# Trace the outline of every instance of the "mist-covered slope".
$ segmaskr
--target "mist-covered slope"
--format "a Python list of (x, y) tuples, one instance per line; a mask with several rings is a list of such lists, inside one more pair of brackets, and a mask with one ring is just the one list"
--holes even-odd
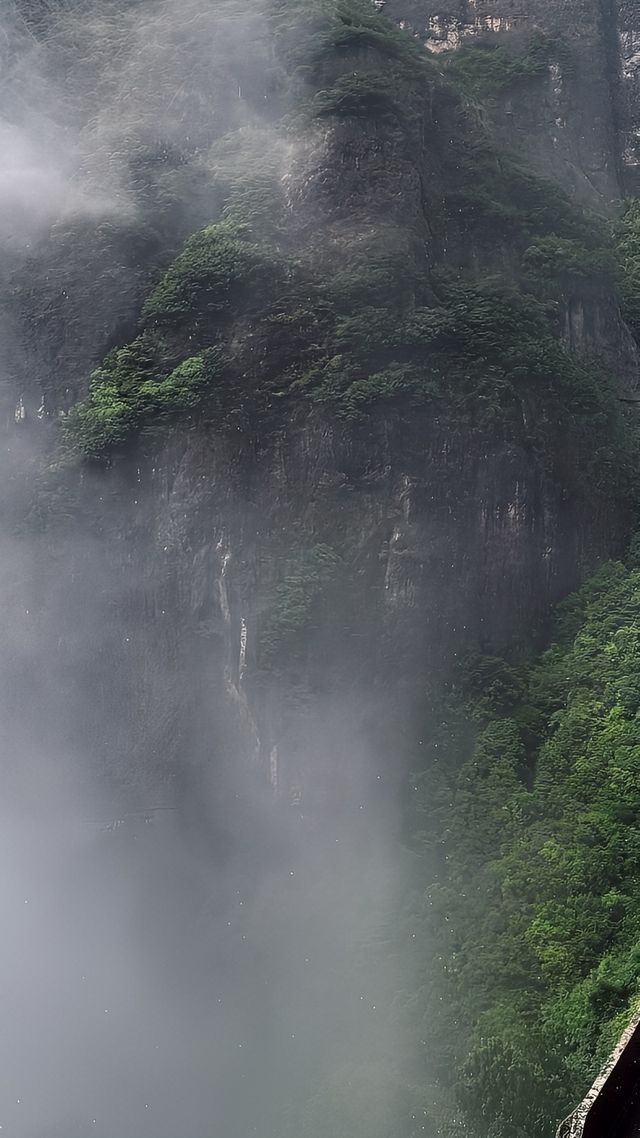
[[(171, 87), (163, 61), (174, 36), (204, 36), (197, 19), (161, 20), (157, 60), (118, 118), (130, 50), (114, 75), (107, 65), (106, 110), (77, 124), (76, 150), (107, 152), (126, 210), (113, 203), (108, 233), (75, 215), (34, 247), (9, 280), (20, 366), (44, 385), (45, 423), (85, 391), (92, 361), (101, 366), (59, 432), (62, 450), (116, 465), (137, 469), (131, 520), (117, 509), (116, 529), (141, 528), (193, 588), (193, 558), (206, 567), (195, 622), (234, 628), (225, 638), (226, 665), (237, 678), (242, 651), (245, 688), (274, 672), (275, 634), (292, 637), (309, 668), (312, 638), (303, 636), (308, 604), (318, 610), (328, 589), (334, 614), (323, 634), (364, 663), (346, 669), (353, 679), (377, 656), (406, 660), (402, 680), (419, 691), (426, 674), (471, 646), (502, 647), (536, 638), (550, 608), (601, 554), (618, 548), (630, 523), (633, 440), (624, 416), (636, 381), (636, 348), (619, 315), (620, 271), (610, 229), (611, 199), (602, 214), (588, 212), (508, 150), (492, 122), (506, 91), (513, 109), (547, 96), (551, 73), (570, 90), (581, 56), (537, 28), (512, 56), (482, 44), (450, 57), (430, 58), (420, 43), (368, 8), (271, 9), (247, 27), (233, 7), (220, 9), (214, 43), (232, 34), (256, 53), (248, 94), (239, 57), (227, 51), (218, 81), (226, 92), (222, 120), (215, 90), (202, 92), (194, 63), (170, 106), (181, 111), (178, 127), (157, 108)], [(147, 266), (149, 286), (136, 306), (132, 292), (146, 261), (133, 249), (133, 269), (106, 265), (103, 248), (131, 251), (131, 236), (119, 231), (125, 222), (167, 232)], [(64, 247), (72, 240), (99, 266), (89, 292), (63, 275), (83, 271)], [(195, 198), (208, 223), (182, 246), (179, 234)], [(152, 170), (140, 201), (131, 191), (131, 171), (140, 161), (139, 146)], [(50, 31), (37, 55), (46, 76), (61, 49)], [(101, 304), (92, 289), (104, 288), (131, 312), (125, 336), (121, 313)], [(166, 150), (150, 161), (148, 106), (166, 137), (153, 142)], [(87, 303), (99, 316), (111, 354), (101, 359), (100, 330), (75, 307)], [(190, 142), (196, 93), (210, 134)], [(263, 754), (280, 746), (278, 727), (257, 729)], [(293, 618), (288, 612), (286, 580), (311, 575), (311, 584), (299, 583)], [(288, 643), (278, 665), (301, 671)], [(161, 218), (157, 212), (160, 183), (170, 202)], [(141, 36), (150, 14), (134, 6)], [(57, 494), (53, 477), (41, 500)], [(112, 24), (98, 21), (108, 44)], [(215, 540), (205, 529), (213, 513)]]
[[(630, 6), (522, 0), (515, 5), (339, 2), (14, 2), (2, 19), (2, 372), (6, 636), (3, 731), (9, 810), (40, 811), (41, 787), (81, 815), (124, 821), (166, 811), (172, 821), (151, 846), (136, 829), (95, 860), (115, 922), (105, 939), (135, 996), (92, 1062), (78, 1043), (93, 1023), (69, 978), (69, 1037), (90, 1088), (47, 1125), (39, 1100), (28, 1124), (10, 1121), (19, 1138), (67, 1129), (119, 1138), (241, 1133), (320, 1135), (328, 1129), (372, 1136), (544, 1133), (582, 1087), (633, 992), (633, 920), (616, 900), (627, 863), (608, 843), (625, 841), (624, 788), (602, 820), (609, 857), (580, 855), (582, 797), (571, 770), (601, 722), (574, 740), (572, 710), (584, 687), (567, 690), (557, 672), (570, 667), (593, 689), (616, 644), (622, 568), (606, 572), (580, 596), (587, 639), (593, 594), (613, 625), (587, 658), (568, 643), (530, 670), (530, 657), (549, 640), (553, 608), (606, 558), (623, 554), (636, 522), (640, 217), (634, 203), (637, 20)], [(601, 907), (577, 906), (571, 928), (553, 921), (577, 871), (585, 897), (601, 887)], [(121, 1048), (140, 1018), (156, 1020), (126, 1078)], [(611, 950), (624, 977), (604, 1004), (599, 997)], [(179, 1063), (174, 1020), (186, 1054), (173, 1100), (163, 1086)], [(66, 846), (50, 874), (56, 896), (69, 878)], [(119, 970), (104, 969), (98, 992), (118, 990)], [(149, 984), (134, 981), (148, 954), (157, 966)], [(79, 897), (93, 896), (94, 870), (80, 877)], [(123, 1110), (114, 1110), (111, 1086), (128, 1085)], [(589, 698), (608, 717), (610, 688)], [(246, 902), (248, 929), (235, 935), (238, 906)]]

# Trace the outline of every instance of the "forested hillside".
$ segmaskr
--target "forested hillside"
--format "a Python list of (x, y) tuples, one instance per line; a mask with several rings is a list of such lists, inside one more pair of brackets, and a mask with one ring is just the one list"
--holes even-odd
[[(579, 1100), (636, 1006), (638, 995), (638, 853), (635, 823), (638, 755), (638, 612), (640, 578), (634, 555), (626, 565), (611, 562), (562, 605), (551, 647), (533, 664), (513, 668), (498, 658), (470, 659), (463, 669), (460, 696), (443, 714), (442, 734), (427, 772), (415, 778), (416, 849), (438, 850), (440, 865), (413, 914), (417, 928), (435, 930), (446, 1008), (437, 1018), (437, 1036), (458, 1065), (458, 1089), (478, 1133), (550, 1134), (554, 1123)], [(433, 1025), (433, 980), (430, 976), (417, 1003), (423, 1033)], [(466, 759), (452, 778), (437, 751), (443, 746)], [(477, 724), (471, 743), (467, 716)]]
[(236, 1138), (359, 1138), (544, 1138), (580, 1098), (634, 1008), (639, 986), (640, 854), (635, 829), (640, 733), (640, 572), (634, 535), (639, 525), (640, 209), (635, 198), (639, 18), (625, 3), (459, 0), (259, 0), (255, 1), (13, 0), (2, 20), (0, 95), (7, 175), (0, 183), (1, 398), (6, 437), (1, 536), (8, 563), (2, 730), (5, 785), (50, 786), (61, 799), (88, 786), (117, 818), (167, 811), (178, 833), (139, 866), (143, 839), (118, 846), (118, 875), (131, 863), (149, 928), (154, 1027), (139, 1034), (130, 1088), (119, 1048), (105, 1043), (100, 1065), (127, 1086), (127, 1107), (66, 1109), (49, 1125), (38, 1112), (15, 1138), (86, 1138)]

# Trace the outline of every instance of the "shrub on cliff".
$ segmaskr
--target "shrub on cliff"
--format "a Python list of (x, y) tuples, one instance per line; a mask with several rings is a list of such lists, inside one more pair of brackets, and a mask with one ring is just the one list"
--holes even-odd
[(616, 227), (616, 248), (620, 265), (621, 277), (621, 294), (623, 315), (636, 338), (640, 341), (640, 201), (628, 202), (624, 215)]
[(589, 248), (581, 242), (553, 235), (540, 238), (526, 249), (523, 256), (523, 268), (536, 280), (542, 282), (549, 291), (580, 283), (584, 286), (595, 286), (602, 289), (614, 289), (618, 270), (613, 248), (604, 246)]
[(310, 642), (310, 633), (314, 620), (318, 617), (323, 596), (336, 577), (340, 562), (339, 557), (335, 550), (325, 544), (320, 544), (302, 552), (297, 566), (288, 573), (276, 590), (272, 606), (262, 618), (259, 642), (259, 663), (261, 667), (276, 667), (284, 661), (288, 667), (297, 663), (300, 654)]
[(490, 47), (474, 44), (465, 45), (443, 55), (444, 73), (470, 94), (482, 97), (492, 96), (538, 79), (547, 75), (551, 63), (558, 63), (562, 68), (563, 74), (569, 74), (572, 68), (569, 51), (563, 43), (539, 32), (534, 32), (524, 52), (520, 56), (499, 46)]
[(402, 106), (394, 96), (392, 88), (388, 82), (377, 76), (354, 74), (339, 77), (330, 89), (319, 91), (315, 97), (314, 110), (317, 117), (326, 117), (363, 118), (373, 120), (400, 120), (404, 113)]
[(161, 422), (194, 408), (212, 388), (222, 369), (222, 353), (210, 350), (185, 360), (167, 374), (162, 374), (162, 367), (153, 348), (149, 349), (149, 340), (143, 336), (131, 345), (112, 353), (101, 368), (93, 373), (87, 398), (74, 407), (64, 425), (66, 439), (70, 446), (89, 458), (98, 458), (119, 447), (146, 422)]
[(247, 240), (243, 225), (231, 219), (212, 224), (190, 238), (183, 251), (171, 265), (144, 305), (142, 317), (148, 323), (161, 328), (198, 324), (201, 320), (221, 316), (247, 303), (258, 293), (263, 293), (272, 285), (279, 268), (274, 254)]

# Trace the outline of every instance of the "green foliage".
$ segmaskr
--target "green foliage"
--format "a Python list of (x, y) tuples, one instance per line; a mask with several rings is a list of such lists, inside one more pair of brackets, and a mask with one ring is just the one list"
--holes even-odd
[[(446, 173), (446, 210), (451, 220), (469, 227), (477, 227), (479, 239), (487, 231), (491, 242), (506, 227), (510, 243), (515, 239), (528, 243), (534, 238), (551, 235), (579, 241), (589, 248), (610, 245), (610, 236), (603, 222), (580, 209), (559, 186), (526, 170), (507, 154), (498, 152), (473, 129), (468, 134), (462, 130), (454, 153), (445, 152), (444, 158)], [(495, 223), (487, 230), (487, 220)]]
[(319, 283), (322, 294), (341, 317), (351, 313), (358, 314), (367, 308), (378, 308), (378, 315), (385, 311), (385, 322), (392, 320), (405, 306), (411, 306), (426, 277), (421, 265), (406, 247), (406, 234), (397, 228), (380, 222), (376, 227), (374, 238), (358, 242), (347, 261), (339, 264), (336, 271), (327, 279)]
[[(332, 349), (296, 378), (290, 393), (301, 393), (343, 419), (357, 424), (380, 407), (394, 408), (428, 407), (454, 430), (472, 423), (477, 430), (493, 431), (520, 414), (520, 400), (528, 395), (553, 402), (559, 421), (565, 420), (577, 446), (584, 435), (586, 464), (597, 465), (603, 482), (627, 478), (633, 462), (631, 450), (623, 457), (625, 432), (609, 379), (587, 362), (572, 355), (559, 344), (556, 307), (494, 281), (483, 287), (445, 279), (435, 283), (439, 303), (403, 314), (367, 305), (336, 321), (335, 335), (326, 346)], [(606, 470), (608, 461), (599, 443), (619, 435), (618, 468)], [(595, 440), (599, 429), (604, 428), (604, 437)]]
[(264, 240), (265, 235), (274, 238), (282, 237), (284, 222), (283, 197), (281, 179), (277, 178), (272, 171), (266, 171), (254, 177), (246, 177), (232, 181), (228, 189), (224, 209), (224, 218), (240, 227), (245, 227), (251, 234)]
[(436, 825), (445, 827), (448, 861), (440, 884), (429, 889), (433, 933), (440, 938), (452, 1050), (459, 1055), (458, 1089), (474, 1133), (488, 1137), (495, 1130), (536, 1138), (552, 1133), (554, 1122), (581, 1097), (640, 995), (640, 843), (635, 826), (640, 800), (640, 569), (615, 563), (605, 567), (562, 607), (556, 643), (531, 667), (526, 682), (503, 661), (484, 657), (466, 662), (466, 690), (481, 724), (472, 753), (461, 769), (448, 811), (438, 811)]
[(334, 5), (330, 25), (322, 34), (313, 54), (317, 60), (324, 60), (341, 53), (351, 56), (374, 51), (377, 55), (392, 61), (400, 61), (424, 68), (424, 53), (414, 39), (402, 33), (394, 22), (375, 12), (365, 3), (343, 1)]
[[(407, 333), (415, 342), (432, 345), (449, 353), (456, 352), (469, 359), (499, 363), (514, 374), (524, 373), (532, 378), (558, 372), (558, 355), (550, 321), (554, 312), (531, 296), (506, 287), (500, 282), (489, 282), (485, 287), (444, 280), (439, 289), (443, 305), (438, 309), (413, 313), (408, 322)], [(554, 357), (553, 362), (546, 359), (544, 348)]]
[(261, 666), (273, 666), (286, 654), (287, 664), (295, 660), (301, 648), (301, 633), (307, 643), (310, 629), (318, 613), (318, 606), (326, 590), (335, 578), (339, 568), (339, 556), (330, 546), (319, 544), (303, 553), (296, 568), (287, 574), (276, 591), (273, 605), (263, 618), (260, 634), (259, 654)]
[(200, 320), (228, 313), (232, 308), (250, 301), (256, 291), (266, 288), (270, 277), (277, 273), (276, 259), (273, 253), (268, 256), (265, 250), (245, 239), (243, 225), (229, 219), (209, 226), (189, 239), (184, 250), (174, 261), (143, 307), (143, 319), (159, 327), (170, 327), (187, 322), (197, 325)]
[(318, 91), (315, 98), (315, 112), (318, 117), (335, 116), (345, 118), (355, 117), (383, 121), (387, 119), (401, 119), (404, 112), (393, 94), (393, 85), (381, 77), (358, 73), (341, 76), (330, 89)]
[[(585, 440), (585, 462), (603, 486), (622, 483), (632, 456), (626, 454), (620, 412), (605, 376), (561, 347), (556, 306), (496, 280), (480, 286), (453, 279), (431, 277), (431, 305), (410, 302), (428, 290), (420, 273), (386, 251), (384, 241), (371, 262), (356, 260), (327, 283), (310, 281), (275, 253), (269, 285), (274, 299), (267, 304), (263, 284), (251, 291), (270, 263), (267, 252), (238, 237), (236, 224), (224, 221), (196, 236), (168, 272), (145, 308), (144, 332), (129, 346), (114, 352), (93, 376), (89, 398), (75, 408), (66, 430), (67, 438), (86, 455), (94, 456), (122, 443), (131, 432), (171, 412), (190, 410), (215, 391), (230, 393), (217, 407), (213, 421), (224, 427), (231, 411), (243, 408), (257, 421), (270, 422), (284, 399), (306, 399), (346, 422), (360, 424), (382, 406), (404, 413), (417, 406), (428, 406), (454, 429), (473, 423), (478, 430), (493, 430), (513, 417), (520, 420), (520, 401), (527, 392), (555, 403), (554, 419), (566, 422), (578, 446)], [(190, 373), (188, 384), (175, 369), (182, 359), (207, 358), (206, 376), (200, 380)], [(607, 458), (602, 446), (606, 442), (619, 450)]]
[(539, 1060), (532, 1055), (532, 1050), (526, 1039), (512, 1040), (490, 1036), (481, 1040), (471, 1053), (465, 1065), (463, 1074), (464, 1080), (461, 1097), (469, 1115), (474, 1121), (474, 1134), (487, 1138), (500, 1138), (504, 1134), (509, 1134), (510, 1138), (529, 1138), (532, 1134), (544, 1132), (548, 1120), (543, 1106), (548, 1076)]
[(72, 449), (77, 449), (87, 458), (97, 458), (121, 445), (148, 420), (160, 421), (195, 408), (221, 373), (222, 353), (212, 349), (185, 360), (168, 374), (164, 374), (155, 349), (148, 336), (144, 335), (130, 345), (111, 353), (102, 368), (93, 373), (88, 397), (73, 408), (64, 426), (66, 439)]
[(209, 182), (213, 182), (224, 219), (234, 225), (243, 239), (264, 242), (282, 237), (288, 217), (283, 176), (290, 160), (290, 147), (284, 131), (280, 129), (266, 131), (255, 126), (242, 127), (223, 136), (209, 149), (202, 165)]
[(419, 72), (428, 70), (429, 64), (419, 44), (399, 29), (396, 23), (379, 12), (374, 12), (366, 0), (285, 0), (275, 5), (270, 18), (279, 52), (291, 70), (303, 73), (305, 77), (316, 76), (325, 68), (344, 58), (351, 62), (372, 56), (388, 67), (401, 65)]
[(473, 654), (463, 661), (460, 668), (461, 690), (475, 717), (484, 718), (491, 715), (508, 714), (521, 699), (524, 693), (524, 683), (520, 672), (501, 657), (488, 656)]
[[(231, 318), (236, 319), (264, 299), (268, 287), (274, 288), (286, 278), (284, 263), (275, 251), (250, 243), (244, 236), (246, 227), (230, 217), (195, 234), (167, 271), (143, 307), (141, 334), (130, 344), (113, 351), (92, 375), (88, 397), (73, 408), (63, 430), (66, 443), (87, 457), (96, 458), (121, 445), (144, 425), (162, 423), (205, 402), (216, 412), (219, 426), (226, 422), (235, 405), (228, 392), (236, 390), (235, 406), (246, 403), (246, 391), (238, 391), (231, 347), (222, 348), (223, 333)], [(237, 199), (230, 199), (230, 211), (240, 209)]]
[[(417, 42), (372, 10), (368, 0), (289, 0), (270, 17), (278, 51), (306, 115), (348, 123), (402, 177), (436, 181), (442, 212), (410, 223), (381, 219), (370, 183), (360, 188), (363, 224), (344, 225), (332, 200), (329, 226), (321, 230), (322, 210), (300, 210), (289, 227), (280, 161), (226, 136), (209, 156), (223, 218), (193, 236), (148, 297), (136, 339), (108, 355), (63, 427), (69, 448), (98, 459), (143, 430), (197, 412), (220, 428), (251, 422), (261, 436), (305, 404), (354, 429), (378, 414), (411, 417), (419, 407), (426, 436), (434, 422), (442, 440), (474, 435), (477, 447), (522, 447), (574, 497), (605, 500), (628, 492), (635, 457), (610, 377), (592, 362), (568, 353), (561, 344), (562, 298), (567, 289), (613, 288), (615, 277), (608, 232), (556, 188), (497, 152), (478, 128), (476, 109), (455, 98), (454, 84), (481, 98), (540, 79), (561, 51), (539, 36), (519, 59), (500, 49), (463, 48), (443, 62), (445, 85)], [(449, 1075), (477, 1135), (541, 1138), (583, 1090), (640, 990), (640, 845), (631, 826), (640, 808), (640, 571), (610, 565), (562, 607), (555, 644), (528, 673), (495, 656), (466, 659), (458, 680), (468, 715), (440, 722), (429, 745), (430, 762), (414, 781), (412, 851), (429, 859), (411, 923), (430, 932), (422, 986), (407, 1000), (418, 1040)], [(303, 661), (311, 630), (318, 627), (342, 568), (336, 551), (322, 543), (301, 553), (278, 586), (261, 621), (257, 665), (275, 672)], [(380, 1110), (367, 1072), (354, 1089), (340, 1082), (309, 1105), (301, 1133), (315, 1133), (321, 1125), (391, 1135), (396, 1125), (386, 1095)], [(631, 205), (617, 232), (626, 319), (640, 333), (640, 210)], [(495, 278), (434, 271), (433, 257), (450, 242), (494, 255)], [(437, 84), (444, 127), (424, 146), (428, 99)]]
[(621, 273), (621, 294), (623, 315), (636, 338), (640, 340), (640, 201), (635, 200), (628, 203), (623, 217), (616, 228), (616, 247)]
[(399, 399), (404, 402), (423, 401), (426, 397), (435, 395), (437, 391), (433, 376), (423, 370), (406, 364), (392, 363), (383, 371), (365, 373), (347, 357), (335, 356), (319, 367), (307, 372), (296, 385), (296, 389), (304, 390), (310, 388), (311, 397), (314, 402), (331, 408), (338, 417), (347, 421), (360, 422), (364, 414), (375, 406)]
[(524, 83), (528, 83), (545, 75), (548, 71), (549, 65), (556, 57), (554, 42), (549, 38), (538, 33), (533, 36), (526, 52), (520, 57), (501, 47), (484, 47), (476, 45), (463, 46), (443, 56), (444, 73), (468, 92), (481, 97), (498, 93)]
[(611, 289), (615, 284), (617, 267), (613, 249), (606, 247), (587, 248), (584, 244), (575, 240), (550, 235), (539, 239), (525, 250), (523, 257), (523, 267), (535, 277), (545, 282), (551, 289), (578, 282), (583, 282)]
[[(442, 164), (443, 218), (433, 218), (434, 246), (422, 227), (389, 218), (364, 185), (365, 219), (353, 236), (337, 228), (327, 235), (300, 209), (292, 226), (282, 173), (287, 144), (281, 129), (271, 156), (247, 127), (219, 139), (207, 156), (223, 218), (192, 236), (144, 304), (139, 334), (132, 344), (111, 356), (93, 377), (89, 396), (72, 414), (65, 435), (83, 454), (96, 455), (122, 443), (130, 434), (181, 411), (210, 410), (218, 427), (251, 423), (266, 431), (297, 403), (321, 406), (326, 415), (359, 427), (381, 412), (410, 416), (420, 407), (452, 434), (474, 427), (488, 441), (511, 430), (550, 456), (561, 432), (581, 467), (580, 479), (596, 481), (604, 494), (628, 479), (632, 453), (609, 380), (591, 363), (563, 350), (560, 301), (567, 288), (608, 287), (612, 277), (604, 227), (577, 210), (559, 189), (523, 170), (488, 143), (468, 105), (458, 102), (418, 43), (362, 0), (286, 0), (268, 17), (277, 47), (301, 104), (321, 117), (356, 120), (348, 128), (391, 142), (390, 165), (406, 163), (421, 179), (429, 101), (435, 93), (451, 106), (442, 116), (460, 136), (452, 147), (449, 124), (440, 139), (433, 123), (434, 170)], [(499, 247), (492, 218), (509, 249), (483, 285), (463, 275), (438, 276), (426, 250), (450, 239), (480, 250), (483, 242)], [(473, 67), (499, 69), (511, 76), (537, 73), (560, 49), (534, 36), (523, 58), (472, 48)], [(213, 350), (220, 353), (214, 374), (208, 361), (205, 378), (173, 379), (177, 369)], [(467, 66), (465, 48), (446, 67)], [(437, 235), (439, 219), (447, 232)]]
[(307, 117), (357, 119), (376, 124), (404, 127), (421, 119), (420, 108), (424, 110), (428, 92), (428, 77), (434, 73), (427, 54), (414, 39), (381, 13), (375, 12), (365, 0), (307, 0), (303, 2), (278, 3), (270, 21), (274, 27), (278, 54), (284, 60), (291, 77), (291, 92), (299, 113)]
[(573, 63), (570, 51), (564, 43), (536, 31), (531, 37), (525, 53), (518, 56), (502, 47), (486, 47), (475, 44), (465, 45), (442, 56), (444, 74), (467, 93), (480, 99), (499, 95), (542, 78), (548, 73), (551, 63), (556, 63), (561, 67), (563, 78), (573, 73)]

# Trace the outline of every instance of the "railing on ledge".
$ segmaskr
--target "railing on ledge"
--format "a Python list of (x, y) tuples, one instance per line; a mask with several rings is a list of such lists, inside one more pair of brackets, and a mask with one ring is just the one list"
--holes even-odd
[[(576, 1110), (560, 1123), (556, 1132), (556, 1138), (630, 1138), (631, 1134), (637, 1134), (638, 1119), (640, 1115), (640, 1009), (633, 1017), (612, 1054), (593, 1084), (586, 1097)], [(627, 1129), (631, 1123), (632, 1130)]]

